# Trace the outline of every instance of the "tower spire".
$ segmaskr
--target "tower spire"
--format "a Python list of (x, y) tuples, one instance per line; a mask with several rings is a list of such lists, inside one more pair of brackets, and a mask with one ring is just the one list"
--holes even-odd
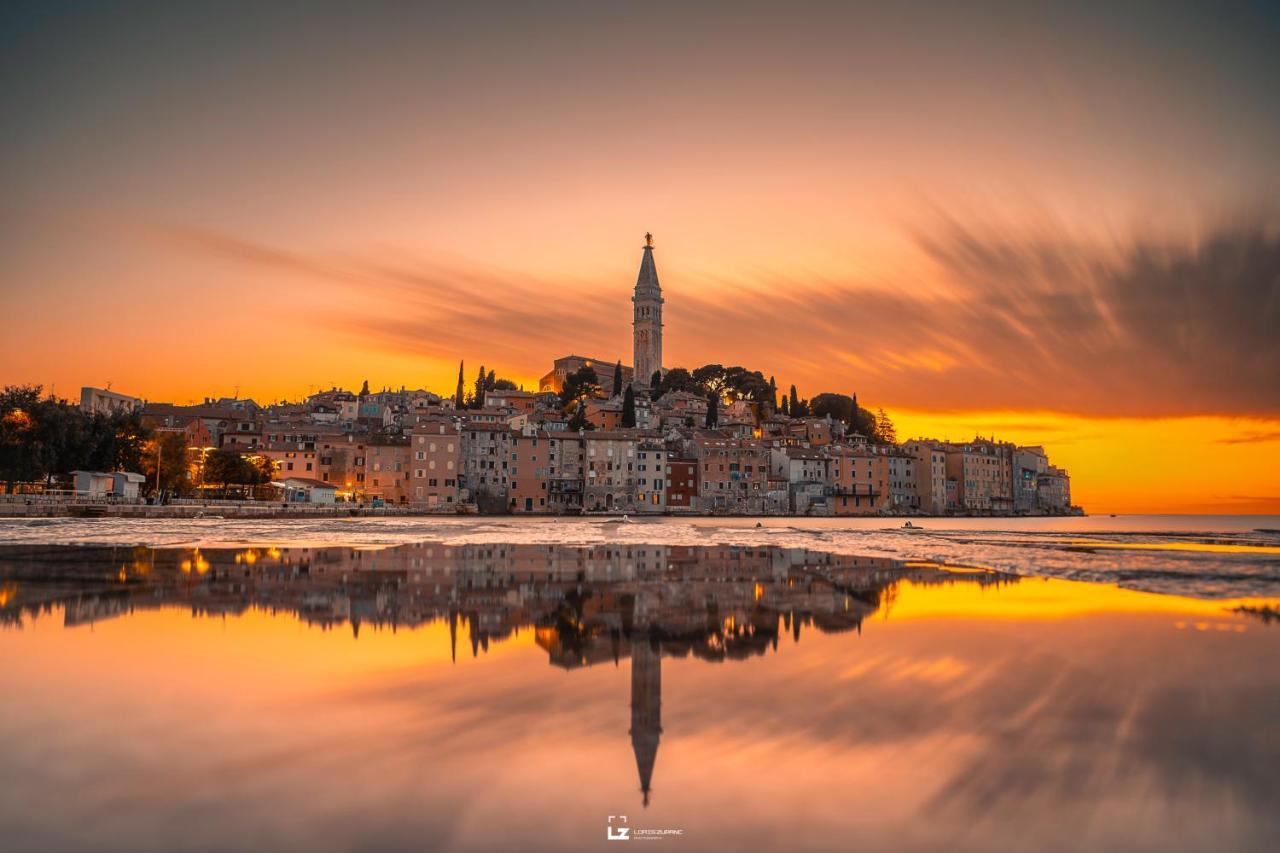
[(653, 256), (653, 235), (646, 231), (640, 268), (632, 298), (633, 313), (634, 382), (637, 387), (647, 388), (654, 373), (662, 370), (662, 306), (664, 302)]

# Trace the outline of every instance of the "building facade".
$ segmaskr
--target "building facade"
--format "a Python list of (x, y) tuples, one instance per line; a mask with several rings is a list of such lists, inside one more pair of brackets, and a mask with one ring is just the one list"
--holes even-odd
[(459, 471), (461, 458), (460, 439), (456, 424), (445, 420), (419, 423), (410, 430), (411, 470), (410, 503), (423, 505), (429, 509), (454, 507), (459, 501)]

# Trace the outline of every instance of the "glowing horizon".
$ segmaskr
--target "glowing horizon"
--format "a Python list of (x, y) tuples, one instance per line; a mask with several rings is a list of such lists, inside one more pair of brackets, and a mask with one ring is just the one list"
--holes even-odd
[(234, 393), (265, 403), (331, 386), (424, 387), (448, 395), (464, 358), (469, 383), (481, 364), (530, 388), (561, 354), (630, 361), (630, 296), (645, 231), (652, 231), (666, 299), (666, 365), (742, 364), (811, 395), (856, 392), (863, 405), (888, 410), (903, 437), (970, 438), (975, 432), (1045, 447), (1072, 475), (1073, 498), (1093, 512), (1280, 512), (1280, 189), (1277, 16), (1263, 9), (1206, 10), (1196, 5), (1083, 10), (1030, 2), (1013, 8), (685, 6), (358, 10), (323, 4), (261, 8), (64, 9), (54, 3), (3, 11), (0, 107), (6, 129), (0, 203), (0, 384), (37, 383), (65, 398), (90, 385), (177, 404)]

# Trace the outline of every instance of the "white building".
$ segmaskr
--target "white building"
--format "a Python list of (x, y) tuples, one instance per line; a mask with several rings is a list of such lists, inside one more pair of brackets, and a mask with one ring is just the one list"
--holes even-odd
[(129, 413), (141, 407), (143, 403), (142, 399), (104, 389), (82, 386), (80, 407), (86, 414), (104, 414), (108, 415), (120, 412)]
[(284, 500), (291, 502), (302, 502), (316, 504), (335, 504), (336, 485), (319, 480), (301, 477), (287, 477), (280, 480), (271, 482), (273, 486), (281, 490)]

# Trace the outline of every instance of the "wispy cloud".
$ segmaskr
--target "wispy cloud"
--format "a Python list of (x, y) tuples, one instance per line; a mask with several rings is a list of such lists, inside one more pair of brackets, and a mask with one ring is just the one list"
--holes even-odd
[[(739, 282), (737, 287), (687, 280), (676, 270), (662, 270), (667, 296), (667, 363), (737, 362), (777, 375), (781, 384), (795, 382), (808, 392), (855, 389), (866, 398), (916, 409), (1032, 409), (1100, 415), (1280, 414), (1280, 235), (1262, 218), (1212, 230), (1194, 245), (1136, 241), (1104, 251), (1044, 228), (1030, 238), (994, 235), (949, 221), (917, 235), (917, 244), (946, 288), (915, 288), (906, 280), (887, 287), (836, 280), (799, 280), (782, 273)], [(366, 308), (319, 313), (325, 328), (391, 351), (437, 357), (474, 355), (531, 375), (544, 369), (552, 358), (572, 351), (611, 360), (629, 353), (629, 282), (600, 287), (584, 281), (549, 280), (478, 265), (309, 255), (210, 232), (180, 229), (169, 233), (176, 245), (249, 264), (361, 289)]]

